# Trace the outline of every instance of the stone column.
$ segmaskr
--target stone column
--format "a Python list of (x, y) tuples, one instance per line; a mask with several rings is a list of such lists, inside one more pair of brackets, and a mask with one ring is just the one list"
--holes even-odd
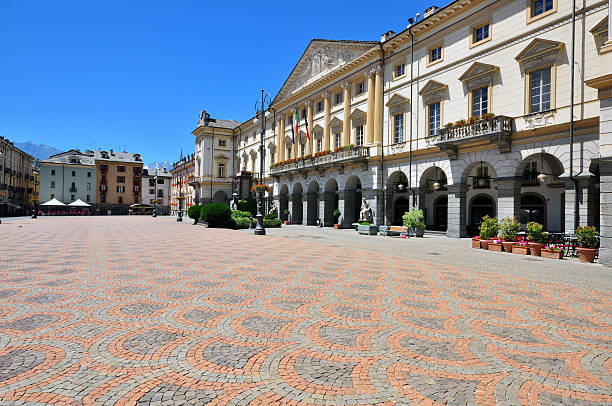
[(393, 217), (393, 209), (394, 191), (391, 189), (385, 189), (384, 193), (385, 203), (385, 216), (387, 221), (391, 222)]
[(314, 155), (315, 151), (315, 146), (313, 130), (313, 102), (314, 101), (310, 100), (306, 102), (307, 108), (307, 115), (306, 119), (308, 124), (308, 129), (310, 138), (307, 145), (306, 154), (310, 154)]
[(345, 203), (344, 205), (345, 199), (345, 192), (338, 191), (338, 198), (339, 196), (338, 203), (338, 209), (341, 213), (341, 217), (338, 219), (340, 224), (344, 227), (345, 221)]
[[(589, 176), (581, 176), (574, 178), (578, 184), (578, 226), (593, 225), (593, 215), (592, 208), (589, 214)], [(565, 179), (565, 233), (575, 233), (575, 201), (576, 197), (575, 193), (574, 182), (569, 179)]]
[(339, 206), (342, 206), (341, 213), (342, 211), (342, 228), (350, 228), (353, 222), (359, 220), (354, 218), (355, 202), (355, 191), (344, 191), (339, 193)]
[(520, 211), (520, 181), (513, 179), (504, 179), (506, 180), (497, 179), (495, 182), (498, 193), (498, 200), (497, 205), (498, 209), (497, 216), (499, 220), (505, 217), (517, 218), (517, 222)]
[(351, 130), (350, 132), (351, 124), (351, 118), (350, 120), (351, 112), (350, 110), (351, 106), (351, 84), (348, 80), (342, 84), (343, 90), (344, 111), (343, 130), (343, 135), (342, 133), (343, 141), (344, 146), (351, 144)]
[(303, 207), (302, 214), (302, 224), (307, 225), (312, 225), (308, 223), (308, 204), (312, 193), (305, 192), (307, 193), (303, 193), (302, 198), (302, 203)]
[(382, 130), (383, 116), (383, 93), (382, 66), (378, 66), (375, 71), (375, 82), (374, 119), (374, 143), (382, 143), (382, 136), (383, 128)]
[(322, 95), (324, 104), (324, 125), (323, 146), (323, 150), (328, 149), (334, 151), (330, 141), (330, 120), (331, 120), (330, 116), (331, 112), (330, 101), (330, 97), (329, 92), (325, 91)]
[[(323, 226), (330, 226), (329, 221), (328, 221), (326, 225), (326, 214), (325, 210), (327, 202), (326, 200), (328, 194), (329, 196), (330, 192), (326, 192), (320, 191), (318, 194), (318, 217), (321, 221), (323, 224)], [(333, 223), (330, 225), (333, 226)]]
[[(299, 138), (298, 134), (295, 134), (293, 141), (292, 148), (292, 158), (294, 159), (298, 157), (299, 147)], [(294, 130), (295, 128), (295, 113), (292, 114), (294, 120), (289, 122), (292, 123)]]
[(467, 204), (466, 199), (467, 184), (459, 184), (457, 185), (447, 185), (448, 193), (448, 219), (447, 236), (453, 238), (459, 238), (467, 236), (466, 225)]
[(368, 70), (368, 85), (367, 104), (367, 116), (366, 139), (366, 143), (371, 145), (374, 141), (374, 133), (375, 119), (374, 115), (375, 105), (375, 70)]
[(282, 114), (281, 113), (278, 123), (278, 144), (277, 152), (278, 162), (285, 160), (285, 129), (284, 118)]

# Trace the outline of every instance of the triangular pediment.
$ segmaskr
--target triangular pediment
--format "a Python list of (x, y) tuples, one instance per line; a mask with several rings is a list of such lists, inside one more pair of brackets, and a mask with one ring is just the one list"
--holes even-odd
[(520, 53), (514, 58), (518, 61), (521, 62), (534, 58), (555, 53), (562, 49), (564, 45), (562, 42), (555, 41), (536, 38)]
[(463, 82), (469, 80), (485, 75), (489, 75), (499, 70), (498, 66), (491, 65), (478, 62), (474, 62), (458, 79)]
[(353, 120), (365, 117), (366, 115), (366, 113), (362, 110), (358, 109), (354, 109), (352, 113), (350, 118)]
[(313, 133), (316, 133), (323, 132), (324, 128), (321, 125), (317, 124), (316, 124), (313, 129)]
[(433, 80), (429, 80), (426, 84), (418, 93), (422, 96), (437, 92), (441, 92), (445, 90), (447, 87), (447, 85)]
[(597, 35), (608, 31), (608, 18), (607, 16), (602, 20), (589, 31), (591, 33), (594, 35)]
[(295, 93), (304, 87), (327, 75), (334, 70), (339, 68), (356, 59), (378, 43), (370, 41), (339, 41), (331, 40), (313, 39), (309, 44), (280, 90), (274, 100), (273, 104), (279, 102)]
[(402, 96), (396, 93), (389, 99), (389, 100), (386, 104), (386, 106), (392, 106), (400, 104), (405, 104), (409, 102), (409, 99)]
[(293, 138), (292, 140), (291, 136), (287, 135), (285, 138), (285, 143), (287, 146), (291, 146), (293, 143)]
[(331, 120), (330, 125), (332, 127), (341, 126), (343, 125), (343, 121), (339, 119), (336, 117), (335, 117)]

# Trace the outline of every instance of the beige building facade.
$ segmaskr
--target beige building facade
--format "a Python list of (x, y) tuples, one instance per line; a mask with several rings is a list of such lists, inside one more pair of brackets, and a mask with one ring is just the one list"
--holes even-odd
[(129, 214), (130, 205), (142, 203), (142, 184), (143, 162), (140, 154), (125, 152), (111, 151), (86, 151), (86, 153), (91, 153), (95, 161), (96, 171), (96, 181), (97, 187), (95, 212), (102, 215), (109, 214)]
[[(195, 190), (193, 184), (191, 183), (195, 175), (195, 154), (191, 154), (180, 158), (178, 161), (173, 164), (173, 168), (170, 172), (172, 176), (171, 185), (171, 203), (170, 201), (171, 214), (177, 215), (180, 209), (182, 216), (186, 216), (188, 208), (195, 204)], [(183, 198), (182, 202), (178, 201), (181, 195)]]
[[(517, 217), (524, 226), (528, 221), (539, 221), (550, 232), (573, 233), (577, 225), (593, 225), (602, 229), (602, 257), (606, 256), (611, 214), (602, 180), (606, 144), (601, 143), (609, 129), (609, 87), (609, 1), (588, 0), (578, 4), (573, 21), (571, 0), (527, 0), (477, 1), (457, 0), (440, 9), (432, 7), (401, 33), (386, 32), (379, 42), (312, 40), (271, 104), (273, 117), (267, 120), (264, 135), (251, 119), (234, 129), (238, 167), (251, 172), (259, 171), (261, 155), (265, 161), (263, 177), (273, 188), (270, 198), (275, 200), (282, 217), (286, 208), (293, 223), (333, 225), (333, 210), (340, 209), (344, 226), (357, 222), (364, 200), (372, 209), (376, 224), (397, 224), (410, 206), (424, 209), (427, 227), (444, 232), (451, 238), (476, 234), (483, 214)], [(264, 154), (258, 151), (263, 136)]]
[(37, 184), (38, 171), (35, 165), (35, 158), (16, 147), (11, 141), (4, 137), (0, 137), (0, 217), (31, 214), (38, 200), (38, 188)]

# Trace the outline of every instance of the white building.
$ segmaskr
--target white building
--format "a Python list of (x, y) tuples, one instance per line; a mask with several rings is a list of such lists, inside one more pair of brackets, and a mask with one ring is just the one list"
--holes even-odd
[(45, 160), (40, 161), (40, 176), (39, 199), (41, 204), (54, 198), (65, 204), (68, 204), (78, 199), (91, 205), (94, 205), (96, 201), (96, 167), (94, 157), (76, 150), (70, 150), (52, 156)]
[(172, 175), (164, 167), (161, 169), (153, 169), (143, 168), (142, 183), (142, 203), (157, 207), (157, 213), (161, 215), (166, 215), (170, 214), (171, 184)]

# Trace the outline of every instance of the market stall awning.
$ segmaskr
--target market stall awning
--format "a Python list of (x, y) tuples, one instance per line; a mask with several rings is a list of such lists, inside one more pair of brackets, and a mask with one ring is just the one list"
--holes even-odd
[(41, 206), (66, 206), (65, 204), (54, 198), (40, 205)]
[(130, 208), (153, 208), (153, 206), (151, 205), (140, 203), (142, 204), (134, 204), (130, 205)]
[(80, 199), (77, 199), (77, 200), (69, 204), (68, 205), (68, 206), (77, 207), (88, 207), (92, 206), (84, 202)]

